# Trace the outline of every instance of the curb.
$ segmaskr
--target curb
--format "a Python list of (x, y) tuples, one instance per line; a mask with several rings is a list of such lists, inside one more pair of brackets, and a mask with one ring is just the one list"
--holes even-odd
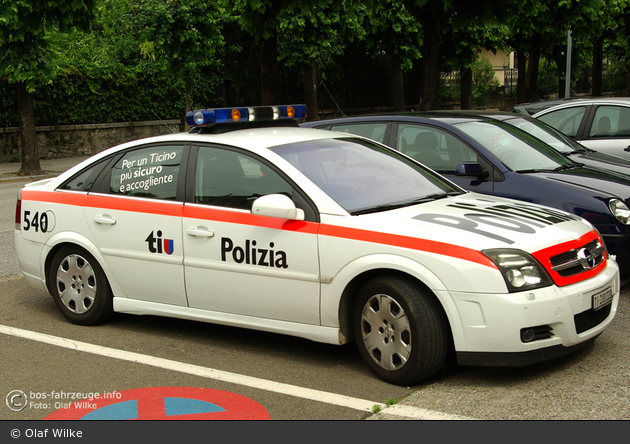
[(29, 182), (44, 179), (57, 177), (61, 173), (57, 172), (51, 172), (42, 175), (20, 176), (10, 176), (4, 177), (4, 175), (0, 176), (0, 183), (21, 182)]

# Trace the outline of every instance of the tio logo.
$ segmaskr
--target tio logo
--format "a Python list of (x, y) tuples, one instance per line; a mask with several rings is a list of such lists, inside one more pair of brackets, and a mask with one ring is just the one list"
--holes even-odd
[(157, 237), (154, 237), (154, 233), (153, 230), (145, 240), (147, 242), (149, 251), (152, 253), (156, 253), (160, 254), (165, 253), (169, 255), (173, 254), (174, 250), (174, 241), (171, 239), (162, 239), (162, 231), (158, 229), (157, 233)]

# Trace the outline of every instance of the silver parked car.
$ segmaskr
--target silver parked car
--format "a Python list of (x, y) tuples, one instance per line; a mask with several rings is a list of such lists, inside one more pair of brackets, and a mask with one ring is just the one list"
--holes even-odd
[(593, 98), (567, 102), (538, 112), (534, 116), (557, 129), (588, 148), (625, 158), (630, 160), (630, 98)]

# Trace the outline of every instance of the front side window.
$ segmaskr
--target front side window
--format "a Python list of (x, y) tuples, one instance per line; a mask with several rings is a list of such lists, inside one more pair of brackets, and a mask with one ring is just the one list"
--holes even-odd
[(424, 125), (410, 124), (399, 124), (397, 136), (397, 149), (413, 158), (423, 164), (439, 172), (453, 174), (458, 164), (466, 161), (479, 162), (477, 154), (463, 142), (451, 134), (436, 128)]
[(393, 151), (362, 139), (347, 138), (349, 139), (329, 139), (308, 141), (279, 146), (272, 149), (298, 169), (329, 196), (350, 213), (355, 214), (377, 211), (418, 203), (423, 200), (444, 197), (451, 193), (458, 194), (462, 191), (433, 172), (425, 169), (415, 163)]
[(210, 205), (250, 210), (254, 200), (261, 196), (271, 194), (284, 194), (292, 198), (293, 188), (280, 175), (265, 164), (254, 158), (241, 152), (220, 148), (201, 146), (199, 150), (196, 169), (195, 189), (194, 202)]
[(177, 198), (177, 186), (183, 149), (183, 146), (169, 146), (159, 145), (127, 152), (114, 166), (111, 173), (109, 193), (130, 196), (173, 200)]
[(586, 106), (575, 106), (577, 107), (564, 108), (553, 112), (547, 113), (539, 117), (539, 119), (555, 128), (570, 137), (576, 137), (581, 122), (584, 117), (586, 110)]

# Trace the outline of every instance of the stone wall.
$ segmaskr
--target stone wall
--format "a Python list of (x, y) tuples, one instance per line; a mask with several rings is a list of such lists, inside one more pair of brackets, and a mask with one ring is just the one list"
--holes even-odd
[[(183, 129), (179, 120), (165, 120), (161, 121), (129, 122), (106, 124), (68, 125), (56, 126), (45, 126), (37, 127), (38, 146), (40, 159), (50, 159), (92, 155), (111, 147), (132, 140), (171, 133), (171, 131), (178, 132)], [(16, 161), (21, 157), (21, 148), (18, 128), (0, 128), (0, 163)]]

